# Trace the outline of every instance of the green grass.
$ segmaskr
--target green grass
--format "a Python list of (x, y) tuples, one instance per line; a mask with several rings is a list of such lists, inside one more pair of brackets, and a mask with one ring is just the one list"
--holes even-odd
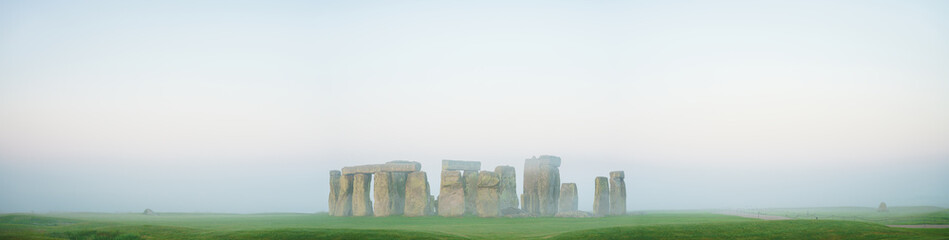
[(68, 213), (64, 214), (12, 214), (0, 215), (0, 239), (507, 239), (586, 238), (590, 237), (617, 238), (636, 236), (661, 239), (678, 238), (726, 239), (735, 238), (833, 238), (847, 234), (868, 238), (875, 236), (910, 239), (929, 238), (949, 238), (949, 232), (944, 229), (899, 229), (871, 223), (826, 221), (769, 221), (705, 213), (649, 213), (642, 215), (596, 218), (479, 218), (475, 217), (455, 218), (431, 217), (412, 218), (404, 217), (332, 217), (325, 214), (202, 214), (166, 213), (156, 217), (137, 214)]
[(904, 229), (887, 227), (883, 225), (863, 222), (846, 221), (788, 220), (783, 221), (765, 221), (734, 223), (717, 223), (618, 227), (576, 231), (560, 235), (552, 239), (944, 239), (949, 238), (949, 232), (944, 229), (925, 229), (937, 231), (919, 231), (915, 229)]
[(775, 209), (747, 210), (750, 213), (760, 213), (766, 215), (784, 216), (796, 219), (815, 219), (838, 220), (857, 221), (877, 223), (887, 225), (920, 225), (924, 224), (941, 225), (949, 225), (949, 209), (934, 207), (890, 207), (887, 212), (878, 212), (876, 208), (846, 207), (829, 207), (827, 208), (797, 208)]

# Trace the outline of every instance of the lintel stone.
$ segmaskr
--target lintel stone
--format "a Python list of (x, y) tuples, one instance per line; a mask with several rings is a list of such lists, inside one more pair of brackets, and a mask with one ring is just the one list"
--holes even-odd
[(450, 160), (442, 160), (442, 170), (449, 171), (459, 170), (466, 171), (480, 171), (481, 167), (481, 161), (472, 161)]
[(394, 161), (384, 164), (375, 164), (355, 166), (345, 167), (341, 169), (342, 175), (361, 174), (372, 174), (376, 172), (416, 172), (421, 170), (421, 164), (417, 162), (401, 161)]

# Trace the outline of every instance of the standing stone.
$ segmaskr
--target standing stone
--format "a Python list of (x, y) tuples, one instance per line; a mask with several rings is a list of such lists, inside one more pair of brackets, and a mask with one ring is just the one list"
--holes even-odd
[(427, 180), (427, 174), (424, 171), (408, 173), (405, 186), (405, 200), (404, 215), (410, 217), (427, 216), (432, 215), (430, 196), (430, 186)]
[(461, 172), (459, 171), (442, 171), (441, 178), (441, 184), (440, 193), (438, 199), (438, 213), (440, 216), (453, 217), (461, 217), (465, 212), (465, 199), (464, 190), (465, 182)]
[(329, 215), (331, 216), (335, 216), (338, 198), (340, 189), (339, 188), (341, 172), (337, 170), (331, 170), (330, 173), (329, 183), (330, 185), (330, 191), (328, 199)]
[(521, 196), (521, 209), (531, 214), (536, 214), (539, 212), (538, 203), (536, 202), (537, 192), (537, 180), (539, 173), (539, 165), (535, 162), (537, 162), (536, 158), (525, 159), (523, 182), (523, 192)]
[(377, 216), (381, 216), (402, 215), (404, 210), (405, 180), (406, 182), (407, 173), (395, 172), (379, 172), (374, 175), (373, 199), (374, 199), (373, 205), (374, 215)]
[(373, 183), (373, 211), (375, 216), (388, 216), (391, 214), (391, 210), (390, 206), (392, 201), (389, 190), (390, 186), (391, 174), (390, 172), (377, 172), (373, 174), (374, 179), (372, 185)]
[(465, 215), (473, 215), (478, 213), (477, 208), (478, 191), (479, 177), (479, 172), (472, 170), (465, 170), (463, 173), (465, 184), (464, 190), (465, 198)]
[(336, 202), (336, 206), (334, 210), (334, 216), (351, 216), (352, 214), (353, 187), (354, 177), (353, 175), (342, 175), (339, 179), (339, 188), (338, 197)]
[(609, 181), (607, 177), (596, 177), (595, 182), (595, 188), (594, 211), (595, 216), (604, 216), (610, 214), (610, 198)]
[(481, 171), (479, 175), (479, 180), (477, 186), (478, 197), (477, 200), (477, 212), (479, 217), (496, 217), (500, 215), (499, 198), (500, 191), (499, 187), (500, 183), (500, 178), (497, 173), (488, 171)]
[(500, 193), (499, 198), (499, 208), (501, 209), (518, 208), (519, 203), (518, 200), (518, 196), (516, 192), (516, 175), (514, 167), (510, 166), (499, 166), (495, 168), (495, 173), (497, 173), (500, 179), (499, 188)]
[(559, 165), (542, 164), (540, 167), (540, 174), (538, 181), (538, 192), (539, 198), (538, 202), (540, 206), (540, 215), (545, 216), (552, 216), (556, 214), (559, 206), (559, 202), (560, 186), (561, 186), (559, 172)]
[[(398, 196), (391, 202), (393, 211), (392, 211), (391, 215), (403, 215), (404, 213), (406, 183), (407, 181), (408, 172), (391, 172), (391, 179), (390, 184), (394, 185), (390, 187), (390, 191), (394, 191)], [(391, 192), (390, 195), (394, 195)]]
[(429, 195), (429, 201), (427, 207), (426, 205), (427, 216), (437, 215), (437, 201), (434, 195)]
[(373, 216), (373, 210), (372, 203), (370, 199), (370, 192), (371, 174), (354, 174), (353, 188), (352, 207), (352, 212), (353, 216)]
[(570, 212), (578, 210), (578, 197), (577, 188), (575, 183), (562, 183), (559, 204), (559, 212)]
[(533, 202), (533, 201), (530, 194), (524, 193), (520, 195), (521, 200), (520, 205), (521, 203), (521, 210), (527, 213), (532, 213), (528, 210), (530, 209), (534, 209), (531, 207), (535, 206), (530, 204)]
[(614, 171), (610, 173), (610, 205), (611, 215), (626, 215), (626, 188), (624, 180), (625, 176), (624, 171)]
[(522, 207), (525, 211), (542, 216), (552, 216), (557, 213), (559, 200), (560, 188), (559, 166), (561, 165), (561, 158), (554, 156), (544, 155), (525, 160), (524, 185), (524, 194), (528, 196), (522, 196)]

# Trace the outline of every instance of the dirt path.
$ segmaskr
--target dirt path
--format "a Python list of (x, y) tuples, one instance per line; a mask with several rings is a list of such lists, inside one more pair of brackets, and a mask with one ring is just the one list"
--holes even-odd
[(949, 225), (887, 225), (888, 227), (907, 228), (949, 228)]
[(719, 214), (735, 216), (750, 218), (755, 218), (765, 220), (790, 220), (791, 218), (786, 217), (782, 216), (764, 215), (759, 214), (742, 212), (734, 211), (723, 211), (717, 213)]

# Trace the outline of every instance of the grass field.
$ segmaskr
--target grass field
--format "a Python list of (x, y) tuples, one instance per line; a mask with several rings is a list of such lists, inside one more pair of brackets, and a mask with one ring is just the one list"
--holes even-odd
[(138, 214), (71, 213), (65, 214), (0, 214), (0, 238), (5, 239), (526, 239), (628, 239), (632, 238), (663, 239), (830, 239), (851, 238), (874, 239), (949, 239), (949, 229), (900, 229), (869, 222), (808, 220), (769, 221), (713, 214), (693, 213), (645, 213), (647, 214), (600, 218), (454, 218), (432, 217), (415, 218), (397, 217), (331, 217), (324, 214), (213, 214), (169, 213), (153, 216)]
[(922, 206), (920, 207), (890, 207), (887, 212), (878, 212), (876, 208), (847, 207), (803, 208), (767, 209), (753, 210), (745, 210), (746, 213), (760, 213), (764, 215), (768, 215), (783, 216), (795, 219), (815, 219), (838, 220), (857, 221), (877, 223), (887, 225), (919, 225), (923, 224), (942, 225), (949, 225), (949, 209)]

